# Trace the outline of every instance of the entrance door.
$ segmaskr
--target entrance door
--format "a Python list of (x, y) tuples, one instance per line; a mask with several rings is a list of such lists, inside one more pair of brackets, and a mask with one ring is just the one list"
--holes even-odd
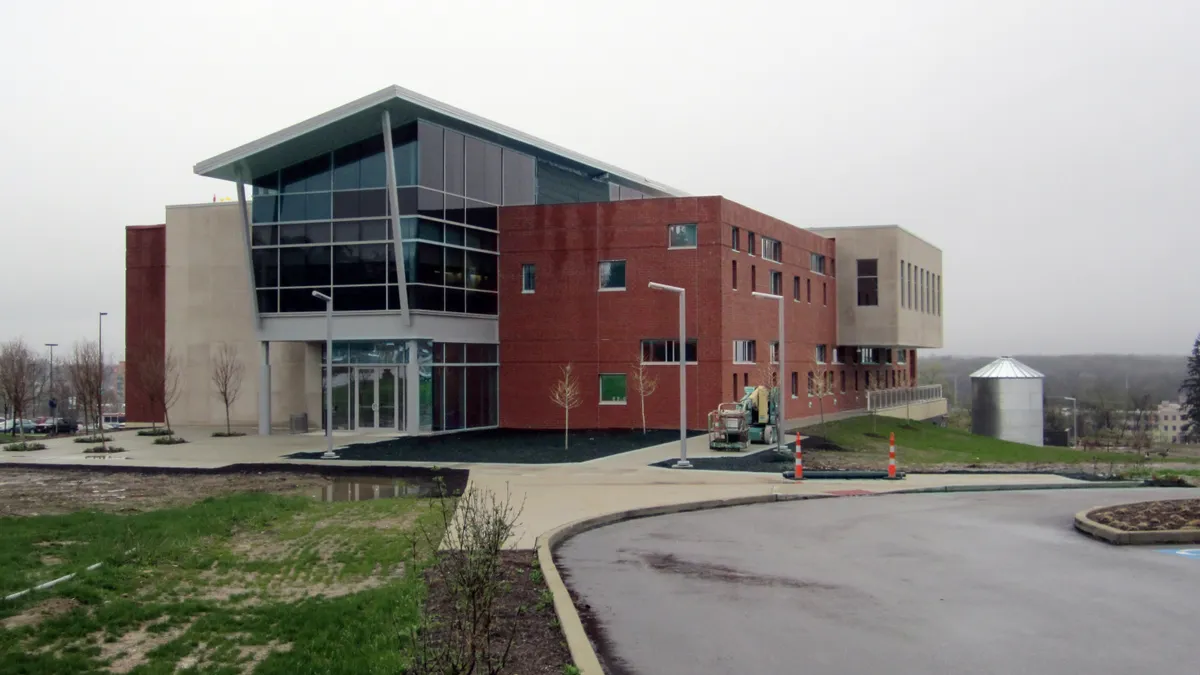
[(356, 385), (356, 429), (368, 429), (377, 427), (378, 398), (377, 393), (377, 368), (358, 368), (355, 375)]
[(378, 403), (378, 428), (393, 429), (397, 428), (397, 410), (396, 406), (398, 386), (398, 382), (404, 382), (396, 378), (396, 369), (388, 367), (380, 369), (377, 383), (378, 391), (377, 399)]

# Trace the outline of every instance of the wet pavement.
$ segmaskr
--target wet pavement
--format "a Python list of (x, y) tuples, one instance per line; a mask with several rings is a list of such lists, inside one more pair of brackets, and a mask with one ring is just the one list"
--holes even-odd
[(599, 645), (608, 673), (655, 674), (803, 672), (807, 675), (883, 672), (898, 674), (959, 673), (1193, 673), (1200, 658), (1195, 632), (1200, 620), (1195, 590), (1200, 587), (1200, 553), (1179, 555), (1179, 547), (1114, 547), (1073, 531), (1073, 513), (1090, 507), (1155, 499), (1196, 497), (1194, 489), (1105, 489), (914, 495), (833, 499), (748, 506), (635, 520), (578, 535), (558, 551), (559, 562)]

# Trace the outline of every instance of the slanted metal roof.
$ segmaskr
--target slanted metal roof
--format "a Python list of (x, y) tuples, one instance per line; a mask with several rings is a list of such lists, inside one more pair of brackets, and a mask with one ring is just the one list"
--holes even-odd
[(637, 189), (653, 196), (688, 196), (685, 192), (554, 144), (400, 87), (394, 85), (196, 164), (193, 172), (204, 176), (235, 181), (240, 176), (248, 182), (253, 177), (312, 157), (324, 151), (370, 137), (380, 131), (380, 113), (389, 110), (393, 126), (422, 119), (518, 150), (592, 176)]
[(1043, 374), (1031, 368), (1011, 357), (1005, 356), (999, 358), (971, 374), (969, 378), (976, 379), (1023, 379), (1044, 378)]

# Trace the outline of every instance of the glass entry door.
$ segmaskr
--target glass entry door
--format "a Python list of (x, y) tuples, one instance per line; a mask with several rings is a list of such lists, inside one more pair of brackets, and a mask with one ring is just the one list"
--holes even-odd
[(386, 429), (395, 430), (404, 428), (404, 393), (405, 381), (403, 367), (357, 367), (355, 371), (355, 425), (357, 429)]

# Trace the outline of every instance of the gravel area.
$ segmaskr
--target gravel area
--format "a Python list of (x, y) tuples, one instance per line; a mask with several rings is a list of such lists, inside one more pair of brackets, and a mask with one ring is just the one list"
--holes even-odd
[(1200, 499), (1185, 499), (1181, 500), (1156, 501), (1135, 503), (1097, 509), (1089, 513), (1088, 517), (1094, 521), (1124, 531), (1200, 530)]
[[(420, 437), (402, 437), (376, 442), (350, 445), (337, 451), (340, 459), (367, 461), (401, 461), (491, 463), (522, 463), (535, 464), (580, 462), (679, 440), (679, 430), (650, 430), (644, 434), (639, 430), (579, 430), (570, 432), (569, 448), (565, 448), (563, 431), (499, 429)], [(291, 459), (319, 459), (322, 452), (308, 452), (289, 455)], [(690, 436), (701, 435), (705, 432), (691, 432)]]

